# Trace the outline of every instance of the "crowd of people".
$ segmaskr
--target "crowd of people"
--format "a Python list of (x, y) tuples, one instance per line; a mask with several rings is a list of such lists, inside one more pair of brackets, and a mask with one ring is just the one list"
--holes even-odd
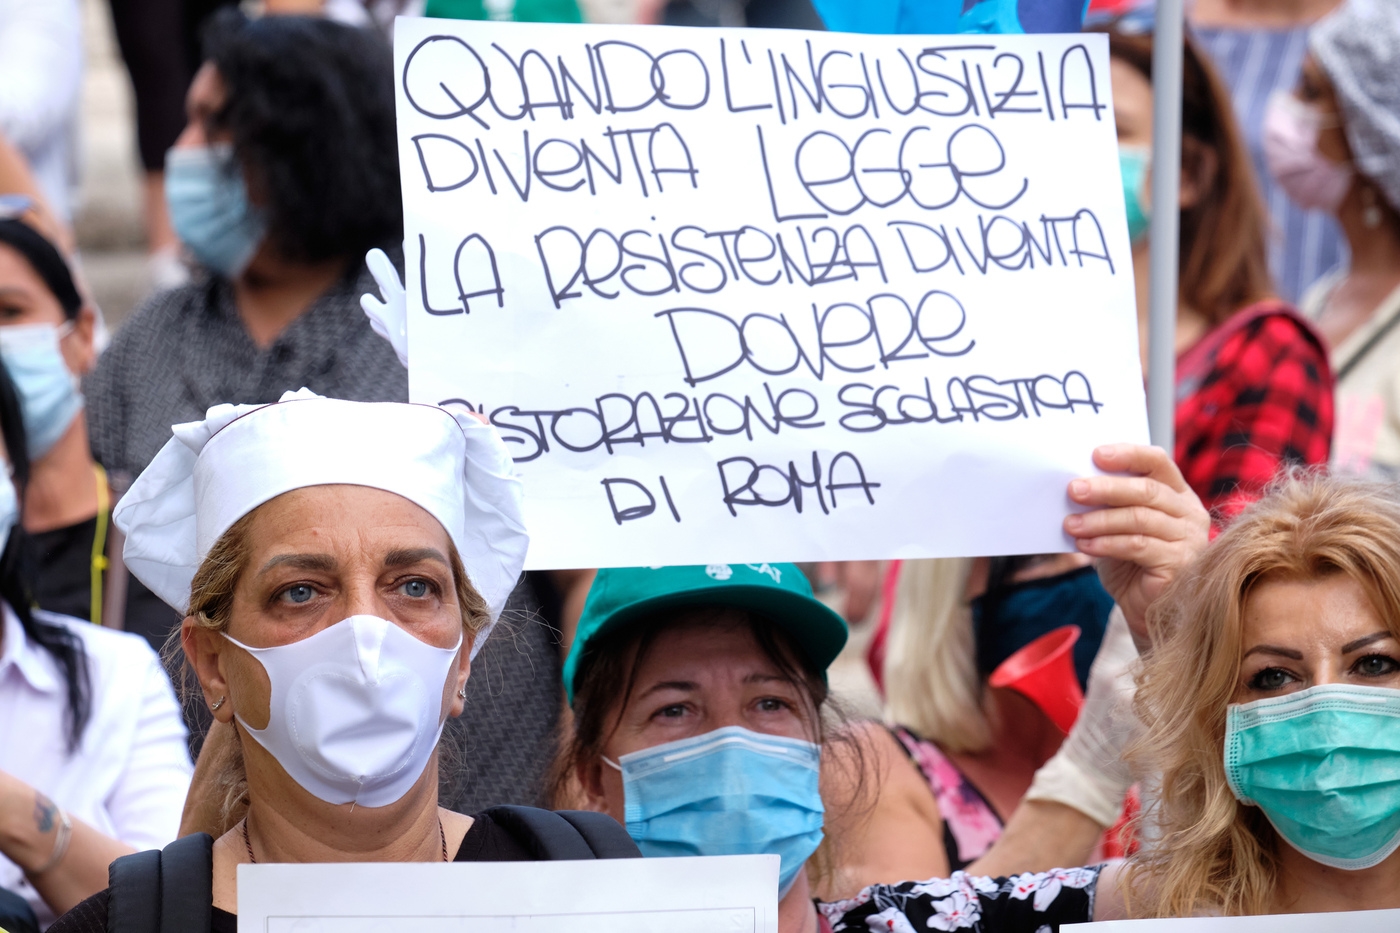
[[(153, 294), (108, 339), (71, 229), (77, 2), (0, 3), (0, 910), (7, 933), (82, 933), (127, 927), (236, 931), (238, 865), (262, 862), (486, 861), (739, 854), (779, 855), (779, 933), (972, 929), (1016, 933), (1099, 919), (1400, 908), (1400, 739), (1400, 400), (1400, 6), (1385, 0), (1196, 0), (1184, 49), (1180, 201), (1151, 204), (1154, 46), (1142, 3), (1092, 3), (1088, 28), (1107, 30), (1123, 192), (1145, 341), (1152, 211), (1180, 212), (1175, 449), (1109, 444), (1065, 491), (1068, 553), (820, 566), (779, 563), (522, 572), (528, 537), (509, 451), (484, 418), (408, 402), (399, 179), (390, 34), (394, 14), (580, 22), (590, 7), (565, 0), (507, 4), (462, 0), (268, 0), (259, 16), (214, 0), (111, 0), (136, 95)], [(881, 720), (850, 713), (827, 676), (855, 623), (873, 628), (868, 661), (885, 707)], [(720, 24), (820, 27), (842, 4), (755, 0), (718, 5)], [(1007, 667), (1052, 638), (1065, 656), (1055, 701), (1011, 682)], [(708, 23), (705, 3), (639, 6), (652, 22)], [(840, 612), (813, 591), (835, 579), (848, 590)], [(161, 875), (183, 879), (181, 898), (161, 898)]]

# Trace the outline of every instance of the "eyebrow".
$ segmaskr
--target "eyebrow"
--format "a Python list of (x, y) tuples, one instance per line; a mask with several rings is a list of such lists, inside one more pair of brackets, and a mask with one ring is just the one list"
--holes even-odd
[(431, 547), (393, 549), (384, 558), (384, 567), (389, 568), (399, 568), (419, 563), (425, 561), (433, 561), (441, 564), (445, 567), (450, 565), (447, 558), (440, 550)]
[(1245, 652), (1244, 657), (1248, 657), (1254, 654), (1270, 654), (1280, 656), (1299, 661), (1303, 660), (1303, 654), (1295, 650), (1269, 645), (1256, 645)]
[(332, 572), (336, 567), (336, 560), (329, 554), (284, 554), (272, 557), (259, 569), (259, 574), (263, 574), (280, 567), (287, 567), (300, 570), (323, 572)]
[(1342, 654), (1349, 654), (1361, 648), (1381, 640), (1392, 637), (1392, 633), (1388, 631), (1380, 631), (1368, 636), (1353, 641), (1343, 646), (1342, 650)]
[(656, 683), (641, 693), (637, 695), (637, 699), (642, 699), (654, 693), (665, 690), (676, 690), (684, 692), (691, 692), (698, 689), (698, 683), (687, 681), (666, 681)]
[(754, 684), (778, 682), (783, 683), (788, 683), (788, 679), (778, 675), (759, 672), (748, 675), (741, 681), (745, 684)]

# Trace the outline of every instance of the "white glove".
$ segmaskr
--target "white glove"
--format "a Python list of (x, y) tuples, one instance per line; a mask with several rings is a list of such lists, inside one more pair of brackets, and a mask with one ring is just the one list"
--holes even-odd
[(1099, 651), (1091, 668), (1085, 702), (1072, 729), (1054, 757), (1038, 770), (1025, 799), (1059, 802), (1083, 813), (1105, 828), (1113, 826), (1119, 819), (1127, 790), (1135, 781), (1122, 753), (1141, 728), (1132, 708), (1134, 693), (1133, 668), (1138, 656), (1123, 611), (1115, 605)]
[(408, 353), (406, 327), (406, 291), (398, 273), (388, 256), (381, 250), (376, 248), (367, 253), (365, 261), (379, 288), (383, 302), (368, 293), (361, 295), (360, 303), (374, 331), (391, 345), (399, 361), (404, 367), (408, 368)]

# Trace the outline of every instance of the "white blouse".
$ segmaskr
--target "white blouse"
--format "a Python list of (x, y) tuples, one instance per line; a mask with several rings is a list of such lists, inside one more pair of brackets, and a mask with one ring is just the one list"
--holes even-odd
[[(102, 628), (67, 616), (35, 611), (36, 618), (66, 627), (78, 635), (87, 654), (91, 685), (91, 716), (77, 749), (70, 753), (67, 740), (67, 692), (62, 670), (46, 650), (29, 640), (10, 605), (0, 602), (4, 637), (0, 645), (0, 768), (44, 793), (69, 814), (138, 849), (161, 847), (176, 837), (192, 771), (183, 720), (169, 679), (155, 652), (142, 637)], [(45, 926), (55, 918), (14, 864), (0, 854), (0, 884), (26, 897)]]

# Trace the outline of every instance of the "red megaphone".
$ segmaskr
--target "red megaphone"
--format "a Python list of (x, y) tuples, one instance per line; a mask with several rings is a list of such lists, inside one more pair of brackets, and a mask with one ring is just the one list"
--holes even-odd
[(1067, 625), (1042, 635), (1016, 652), (999, 665), (989, 678), (990, 686), (1009, 688), (1022, 694), (1035, 703), (1060, 730), (1067, 734), (1073, 725), (1084, 702), (1083, 692), (1079, 684), (1073, 661), (1072, 650), (1082, 631), (1077, 625)]

